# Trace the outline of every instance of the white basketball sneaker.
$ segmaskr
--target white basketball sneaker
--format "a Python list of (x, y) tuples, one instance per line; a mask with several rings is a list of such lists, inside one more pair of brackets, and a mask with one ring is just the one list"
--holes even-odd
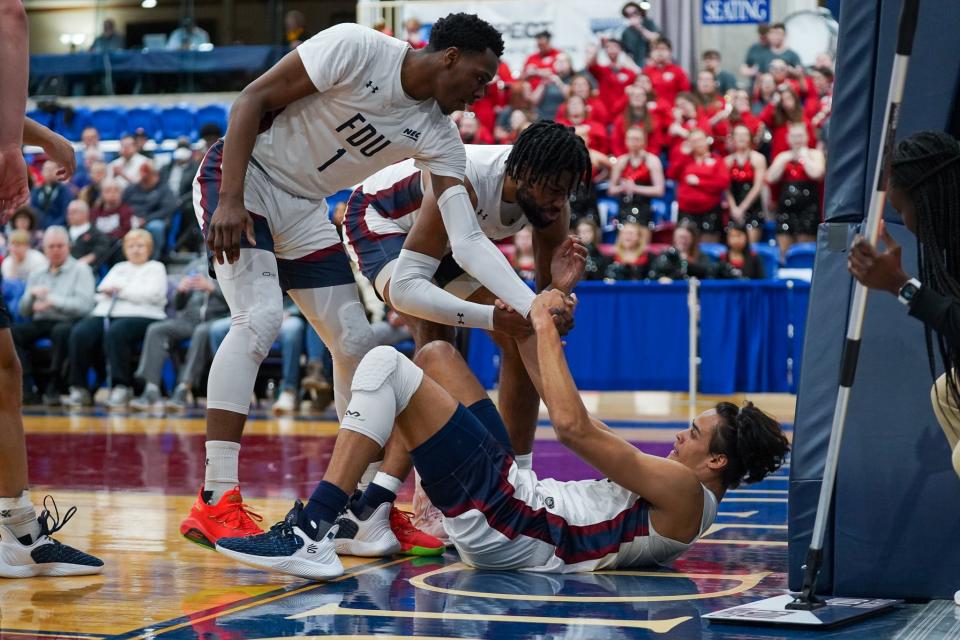
[(65, 513), (61, 523), (56, 505), (51, 497), (47, 496), (44, 501), (44, 509), (39, 516), (40, 530), (38, 537), (31, 540), (29, 535), (18, 539), (10, 527), (0, 525), (0, 577), (9, 578), (19, 578), (41, 576), (73, 576), (97, 574), (102, 571), (103, 562), (95, 557), (54, 540), (51, 536), (62, 528), (72, 517), (76, 511), (76, 507), (72, 507)]
[(362, 520), (348, 508), (340, 517), (337, 522), (339, 529), (334, 539), (337, 554), (367, 557), (380, 557), (392, 555), (400, 552), (402, 546), (390, 526), (390, 515), (392, 503), (386, 502), (380, 505), (371, 513), (367, 519)]
[(219, 539), (215, 549), (226, 556), (249, 565), (310, 580), (328, 580), (343, 575), (344, 568), (336, 553), (333, 539), (337, 532), (336, 524), (318, 541), (313, 540), (297, 524), (303, 504), (298, 500), (284, 520), (274, 525), (270, 530), (259, 535)]

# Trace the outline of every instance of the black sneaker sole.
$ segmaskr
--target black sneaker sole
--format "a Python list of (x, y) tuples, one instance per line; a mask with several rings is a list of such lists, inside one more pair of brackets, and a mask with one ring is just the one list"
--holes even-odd
[(186, 540), (211, 551), (215, 551), (216, 547), (203, 533), (194, 528), (192, 528), (181, 534)]

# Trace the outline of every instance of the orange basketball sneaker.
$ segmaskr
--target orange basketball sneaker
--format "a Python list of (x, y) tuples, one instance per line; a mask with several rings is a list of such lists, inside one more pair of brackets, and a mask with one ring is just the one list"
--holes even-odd
[(188, 540), (209, 549), (215, 549), (218, 539), (226, 537), (245, 537), (264, 533), (257, 523), (263, 520), (261, 515), (251, 512), (243, 500), (238, 486), (224, 494), (216, 505), (207, 504), (203, 498), (204, 489), (201, 487), (198, 497), (191, 509), (190, 514), (180, 525), (180, 533)]
[(443, 541), (415, 527), (412, 523), (412, 513), (401, 510), (393, 506), (389, 514), (390, 528), (400, 543), (400, 553), (405, 555), (424, 556), (435, 556), (442, 555), (445, 549), (445, 545)]

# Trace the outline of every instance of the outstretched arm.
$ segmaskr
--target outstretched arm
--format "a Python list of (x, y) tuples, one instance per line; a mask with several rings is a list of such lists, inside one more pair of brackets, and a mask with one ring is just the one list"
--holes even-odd
[(26, 102), (28, 69), (27, 22), (25, 11), (20, 0), (0, 0), (0, 85), (4, 96), (0, 103), (0, 217), (5, 219), (6, 215), (29, 198), (26, 167), (21, 150), (25, 106)]

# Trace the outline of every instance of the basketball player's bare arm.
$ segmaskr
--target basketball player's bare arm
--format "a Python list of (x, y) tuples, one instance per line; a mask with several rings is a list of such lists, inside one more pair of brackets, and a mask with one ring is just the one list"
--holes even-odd
[(29, 199), (26, 166), (21, 150), (21, 146), (27, 91), (28, 63), (28, 34), (26, 13), (20, 0), (0, 0), (0, 85), (3, 97), (0, 101), (0, 216), (4, 219), (14, 209)]
[[(541, 291), (551, 286), (569, 294), (582, 276), (587, 251), (579, 243), (572, 240), (569, 232), (571, 212), (567, 202), (558, 218), (544, 229), (533, 229), (532, 240), (535, 263), (536, 289)], [(582, 253), (582, 262), (566, 252), (557, 252), (567, 241), (571, 242), (568, 248)]]
[(530, 312), (537, 339), (537, 349), (542, 385), (542, 396), (559, 441), (614, 482), (647, 500), (653, 508), (654, 525), (661, 534), (682, 542), (689, 541), (698, 533), (703, 505), (702, 487), (692, 471), (679, 462), (645, 454), (607, 428), (598, 428), (584, 406), (569, 370), (563, 351), (560, 336), (553, 321), (554, 313), (571, 305), (568, 298), (558, 291), (547, 291), (537, 296)]
[(275, 65), (245, 88), (232, 105), (224, 143), (219, 204), (212, 218), (207, 244), (220, 264), (226, 260), (233, 264), (239, 257), (241, 235), (246, 234), (249, 244), (255, 245), (253, 223), (245, 208), (243, 194), (246, 169), (254, 147), (262, 116), (290, 104), (295, 101), (317, 92), (317, 88), (309, 77), (298, 52), (294, 49)]
[(74, 148), (68, 140), (46, 127), (27, 118), (24, 119), (23, 138), (23, 144), (38, 146), (43, 149), (47, 157), (58, 165), (57, 178), (62, 181), (70, 179), (76, 170), (76, 156)]

